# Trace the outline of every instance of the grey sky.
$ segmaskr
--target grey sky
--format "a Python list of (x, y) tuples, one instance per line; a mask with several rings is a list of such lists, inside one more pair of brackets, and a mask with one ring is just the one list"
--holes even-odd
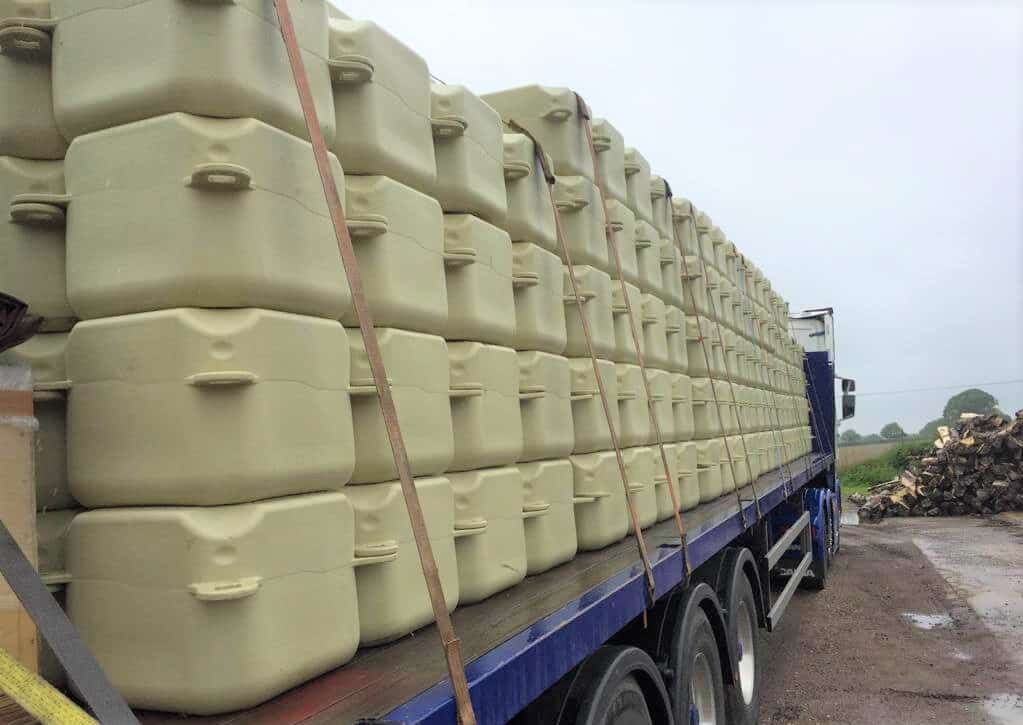
[[(592, 2), (588, 3), (390, 2), (352, 0), (335, 3), (351, 16), (375, 20), (425, 57), (436, 77), (481, 93), (533, 82), (573, 87), (651, 161), (654, 170), (713, 217), (740, 248), (757, 262), (794, 309), (831, 305), (836, 309), (839, 373), (857, 378), (860, 393), (1023, 379), (1023, 142), (1023, 10), (1019, 3), (884, 2), (748, 3)], [(861, 397), (853, 427), (866, 434), (895, 419), (911, 433), (936, 416), (954, 389), (920, 393)], [(1023, 384), (988, 387), (1009, 412), (1023, 407)]]

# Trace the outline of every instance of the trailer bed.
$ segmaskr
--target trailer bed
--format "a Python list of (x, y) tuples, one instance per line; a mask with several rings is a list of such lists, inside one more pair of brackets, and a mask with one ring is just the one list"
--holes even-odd
[[(575, 559), (481, 602), (457, 609), (452, 616), (456, 632), (460, 638), (474, 705), (480, 725), (505, 722), (645, 609), (646, 587), (635, 538), (631, 536), (599, 551), (579, 553)], [(266, 724), (289, 723), (347, 725), (374, 718), (401, 723), (455, 723), (453, 703), (442, 648), (436, 629), (432, 625), (388, 645), (361, 650), (352, 661), (250, 710), (213, 717), (190, 717), (189, 724)], [(738, 490), (747, 524), (744, 528), (736, 495), (731, 492), (682, 514), (693, 570), (713, 556), (756, 520), (753, 485)], [(754, 485), (764, 514), (833, 463), (833, 456), (814, 453), (760, 477)], [(668, 519), (644, 531), (654, 573), (658, 598), (676, 586), (684, 577), (683, 557), (674, 520)], [(180, 716), (157, 713), (139, 713), (143, 723), (181, 723)]]

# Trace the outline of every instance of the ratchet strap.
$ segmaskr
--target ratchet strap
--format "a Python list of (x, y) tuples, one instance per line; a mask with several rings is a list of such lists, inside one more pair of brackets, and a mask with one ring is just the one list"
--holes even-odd
[[(5, 525), (0, 521), (0, 571), (60, 663), (74, 688), (98, 721), (106, 725), (137, 725), (137, 720), (121, 696), (114, 688)], [(94, 721), (43, 680), (19, 664), (7, 653), (0, 650), (0, 689), (29, 713), (47, 725), (73, 725)]]
[(592, 366), (594, 376), (610, 436), (625, 493), (625, 500), (644, 570), (650, 605), (656, 600), (656, 586), (646, 544), (630, 492), (628, 477), (604, 382), (600, 372), (588, 319), (582, 310), (585, 300), (582, 295), (571, 256), (571, 251), (566, 240), (559, 210), (554, 195), (555, 174), (548, 166), (546, 156), (539, 141), (527, 129), (510, 119), (505, 121), (511, 129), (526, 136), (533, 142), (534, 152), (544, 176), (549, 198), (554, 216), (557, 243), (563, 253), (575, 303), (578, 308), (583, 335)]
[(347, 280), (349, 285), (373, 380), (377, 390), (384, 423), (399, 478), (433, 611), (443, 646), (453, 690), (458, 722), (462, 725), (475, 725), (476, 721), (464, 668), (459, 640), (455, 633), (445, 601), (421, 506), (415, 486), (371, 314), (365, 297), (361, 275), (336, 184), (331, 171), (326, 146), (319, 123), (287, 0), (273, 0), (312, 145), (313, 152)]
[(594, 170), (594, 176), (600, 197), (605, 221), (605, 234), (621, 287), (633, 343), (640, 369), (647, 400), (648, 412), (655, 434), (673, 508), (673, 516), (680, 538), (686, 575), (691, 574), (686, 532), (682, 522), (676, 488), (676, 479), (672, 475), (668, 460), (652, 394), (637, 326), (636, 318), (626, 286), (618, 243), (610, 224), (606, 196), (603, 189), (600, 168), (592, 130), (592, 118), (589, 107), (577, 92), (576, 95), (578, 112), (582, 120), (588, 147)]

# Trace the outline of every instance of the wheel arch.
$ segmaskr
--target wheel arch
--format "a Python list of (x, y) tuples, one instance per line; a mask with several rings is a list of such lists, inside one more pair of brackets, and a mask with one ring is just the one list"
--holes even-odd
[(630, 676), (635, 678), (642, 691), (654, 723), (658, 725), (674, 725), (668, 692), (660, 672), (650, 655), (638, 647), (629, 645), (604, 645), (583, 662), (566, 697), (562, 715), (581, 725), (591, 725), (590, 717), (583, 717), (587, 708), (600, 699), (600, 695), (614, 687), (622, 680)]

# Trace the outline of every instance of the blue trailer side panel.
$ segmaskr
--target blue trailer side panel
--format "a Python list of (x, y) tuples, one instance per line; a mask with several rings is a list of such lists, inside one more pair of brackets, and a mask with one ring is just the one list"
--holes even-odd
[(813, 437), (813, 452), (830, 455), (835, 449), (835, 422), (836, 418), (834, 384), (834, 369), (827, 352), (808, 352), (805, 357), (804, 368), (807, 380), (807, 394), (811, 408), (811, 426)]

